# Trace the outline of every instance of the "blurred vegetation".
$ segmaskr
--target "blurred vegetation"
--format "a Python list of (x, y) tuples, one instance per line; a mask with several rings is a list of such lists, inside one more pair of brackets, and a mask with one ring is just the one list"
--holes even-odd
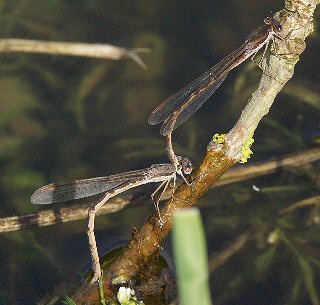
[[(147, 119), (152, 110), (165, 98), (239, 46), (250, 32), (262, 23), (263, 17), (283, 7), (280, 1), (181, 1), (134, 1), (50, 0), (44, 1), (24, 0), (0, 1), (0, 33), (2, 38), (18, 38), (78, 42), (106, 43), (128, 48), (141, 47), (151, 48), (152, 52), (142, 56), (148, 67), (146, 71), (130, 60), (117, 61), (25, 54), (0, 54), (0, 175), (1, 217), (37, 212), (38, 208), (30, 204), (30, 196), (36, 188), (50, 182), (105, 175), (140, 168), (166, 160), (164, 142), (157, 127), (148, 126)], [(214, 258), (231, 245), (243, 233), (250, 237), (240, 250), (212, 272), (212, 297), (214, 304), (319, 304), (320, 262), (320, 202), (279, 215), (281, 210), (294, 203), (319, 194), (319, 163), (302, 168), (286, 171), (245, 183), (212, 190), (201, 202), (210, 256)], [(34, 304), (43, 297), (68, 293), (68, 288), (62, 285), (78, 278), (90, 263), (84, 221), (74, 223), (11, 233), (1, 234), (0, 263), (0, 304)], [(318, 88), (320, 39), (316, 31), (307, 41), (307, 48), (296, 68), (295, 76), (278, 97), (274, 106), (255, 134), (253, 161), (263, 160), (315, 145), (320, 133), (320, 93)], [(201, 159), (207, 143), (214, 133), (223, 133), (233, 126), (247, 98), (255, 88), (262, 71), (249, 61), (232, 73), (218, 91), (199, 112), (174, 133), (176, 151), (197, 161)], [(139, 226), (153, 210), (152, 205), (124, 211), (112, 217), (98, 217), (96, 226), (98, 243), (109, 247), (130, 236), (130, 225)], [(252, 191), (252, 183), (260, 188), (260, 192)]]
[(173, 247), (177, 279), (179, 304), (183, 305), (196, 304), (210, 305), (212, 304), (209, 285), (208, 259), (204, 234), (204, 228), (198, 208), (191, 208), (189, 209), (179, 209), (175, 214), (173, 220), (173, 228), (172, 232), (173, 242)]

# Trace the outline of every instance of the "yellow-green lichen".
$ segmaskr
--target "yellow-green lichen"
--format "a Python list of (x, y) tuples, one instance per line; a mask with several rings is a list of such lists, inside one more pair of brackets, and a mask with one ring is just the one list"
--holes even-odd
[(217, 143), (218, 144), (223, 144), (225, 142), (225, 138), (226, 134), (218, 134), (216, 133), (213, 137), (213, 142)]
[(247, 137), (243, 143), (241, 148), (242, 154), (241, 159), (240, 157), (239, 163), (246, 163), (249, 158), (250, 158), (253, 153), (251, 149), (251, 147), (254, 142), (253, 136), (253, 132), (250, 132), (249, 136)]

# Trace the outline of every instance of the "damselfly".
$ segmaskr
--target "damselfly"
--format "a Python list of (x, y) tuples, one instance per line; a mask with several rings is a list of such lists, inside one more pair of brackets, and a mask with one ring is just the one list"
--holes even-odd
[(250, 57), (252, 57), (265, 45), (267, 49), (268, 43), (276, 37), (282, 39), (278, 34), (282, 31), (282, 27), (280, 23), (271, 17), (264, 18), (264, 24), (256, 30), (246, 39), (244, 44), (223, 59), (209, 70), (168, 98), (153, 111), (148, 120), (149, 124), (154, 125), (164, 122), (163, 123), (160, 131), (162, 135), (167, 136), (197, 111), (203, 104), (218, 88), (225, 79), (229, 72)]
[(157, 192), (163, 185), (164, 188), (155, 204), (158, 212), (160, 221), (162, 221), (158, 207), (158, 203), (164, 191), (168, 186), (172, 178), (175, 186), (176, 175), (190, 174), (193, 168), (189, 158), (177, 156), (178, 164), (155, 164), (148, 168), (139, 170), (132, 171), (114, 175), (87, 179), (77, 180), (70, 182), (53, 183), (42, 187), (35, 191), (31, 198), (31, 202), (35, 204), (49, 204), (87, 197), (106, 192), (104, 197), (99, 201), (91, 206), (88, 211), (88, 225), (87, 232), (92, 261), (93, 276), (91, 284), (100, 279), (101, 275), (101, 270), (94, 230), (94, 222), (96, 213), (110, 198), (130, 189), (141, 185), (156, 182), (162, 182), (155, 192)]

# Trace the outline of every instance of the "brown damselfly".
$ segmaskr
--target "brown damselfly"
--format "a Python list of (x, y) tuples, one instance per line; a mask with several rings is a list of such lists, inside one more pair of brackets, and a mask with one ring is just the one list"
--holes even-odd
[(268, 17), (264, 19), (264, 24), (252, 33), (239, 48), (227, 56), (209, 70), (191, 82), (174, 94), (168, 98), (153, 111), (148, 120), (149, 124), (154, 125), (163, 122), (160, 133), (165, 136), (170, 134), (198, 110), (209, 97), (215, 92), (225, 79), (229, 72), (250, 57), (252, 57), (265, 45), (267, 49), (268, 43), (276, 37), (282, 39), (279, 34), (282, 30), (281, 24), (272, 17)]
[(69, 182), (52, 183), (42, 187), (35, 191), (31, 198), (31, 202), (35, 204), (48, 204), (83, 198), (96, 195), (101, 193), (105, 193), (102, 199), (91, 206), (88, 210), (88, 223), (87, 232), (92, 262), (93, 276), (91, 284), (100, 279), (101, 275), (101, 270), (97, 246), (94, 231), (94, 226), (95, 216), (97, 212), (110, 198), (135, 187), (149, 183), (160, 182), (162, 183), (152, 195), (152, 197), (163, 186), (165, 186), (155, 204), (158, 212), (160, 225), (162, 221), (159, 210), (158, 203), (164, 191), (168, 186), (172, 178), (175, 186), (176, 175), (179, 174), (185, 179), (183, 174), (190, 174), (192, 170), (192, 164), (188, 158), (178, 156), (175, 164), (155, 164), (148, 168), (108, 176), (77, 180)]

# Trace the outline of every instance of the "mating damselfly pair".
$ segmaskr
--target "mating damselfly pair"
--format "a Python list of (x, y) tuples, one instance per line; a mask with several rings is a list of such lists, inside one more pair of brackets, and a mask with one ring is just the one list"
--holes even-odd
[[(92, 283), (99, 279), (101, 275), (101, 271), (94, 231), (94, 222), (96, 213), (110, 198), (130, 189), (147, 183), (160, 182), (166, 187), (173, 178), (174, 182), (177, 174), (181, 175), (183, 179), (187, 182), (183, 174), (190, 174), (192, 170), (191, 162), (187, 159), (176, 156), (172, 148), (171, 135), (173, 131), (195, 113), (211, 95), (215, 92), (225, 79), (230, 71), (239, 65), (247, 59), (253, 56), (264, 46), (268, 46), (269, 42), (277, 37), (282, 39), (279, 35), (282, 30), (281, 24), (270, 16), (264, 19), (264, 24), (252, 33), (239, 48), (227, 56), (209, 70), (168, 98), (151, 113), (148, 122), (153, 125), (163, 122), (160, 133), (167, 137), (167, 146), (168, 156), (171, 162), (166, 164), (155, 164), (148, 168), (109, 176), (78, 180), (65, 183), (53, 183), (40, 188), (35, 192), (31, 198), (32, 203), (39, 204), (48, 204), (91, 196), (101, 193), (105, 193), (104, 197), (95, 204), (90, 207), (88, 211), (88, 235), (92, 261), (92, 267), (94, 274), (92, 279)], [(161, 221), (161, 215), (156, 201), (159, 218)]]

